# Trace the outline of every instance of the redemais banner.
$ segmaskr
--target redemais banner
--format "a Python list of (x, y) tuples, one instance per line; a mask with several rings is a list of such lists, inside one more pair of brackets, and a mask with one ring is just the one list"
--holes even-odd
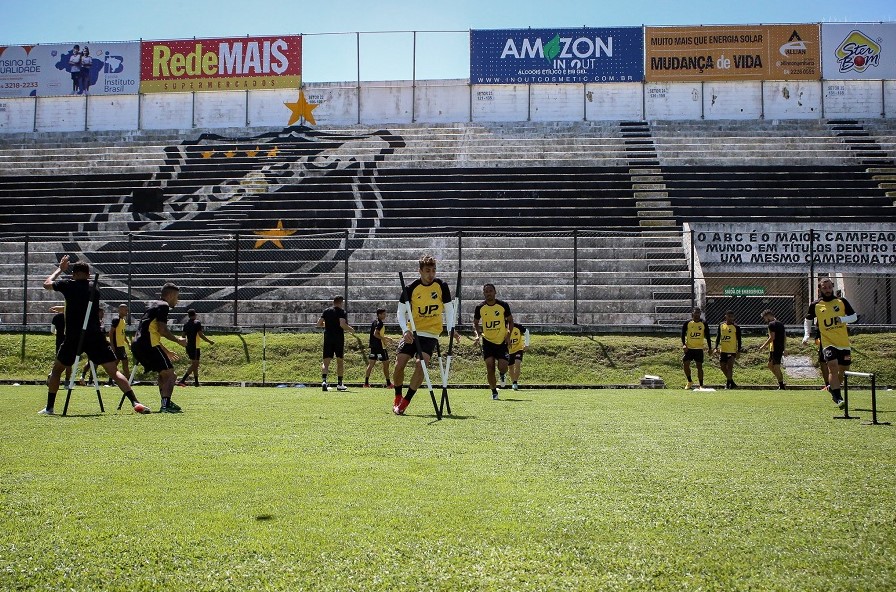
[(299, 88), (301, 84), (301, 36), (267, 36), (263, 37), (252, 37), (155, 41), (143, 41), (141, 48), (141, 78), (140, 89), (141, 93)]
[(821, 79), (820, 54), (820, 33), (818, 24), (783, 24), (779, 25), (736, 25), (693, 27), (645, 27), (645, 77), (648, 82), (711, 80), (729, 81), (750, 80), (817, 80)]

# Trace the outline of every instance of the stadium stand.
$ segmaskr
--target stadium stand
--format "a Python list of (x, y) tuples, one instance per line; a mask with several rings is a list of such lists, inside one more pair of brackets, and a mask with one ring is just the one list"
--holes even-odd
[[(202, 301), (207, 325), (233, 325), (229, 308), (233, 299), (253, 299), (253, 313), (239, 322), (250, 325), (262, 317), (276, 324), (312, 323), (324, 298), (341, 277), (338, 268), (348, 254), (352, 278), (350, 300), (361, 309), (394, 300), (393, 271), (432, 248), (434, 240), (404, 236), (400, 244), (387, 241), (389, 233), (427, 235), (464, 232), (466, 285), (478, 298), (481, 282), (501, 280), (528, 324), (649, 325), (677, 322), (690, 306), (690, 281), (680, 233), (683, 223), (744, 220), (818, 223), (830, 220), (893, 222), (894, 125), (892, 121), (765, 121), (605, 122), (411, 125), (379, 130), (365, 128), (240, 130), (12, 135), (0, 139), (0, 240), (53, 238), (60, 252), (80, 250), (117, 285), (116, 298), (127, 296), (126, 279), (137, 297), (152, 293), (172, 269), (186, 287), (185, 299)], [(288, 249), (252, 249), (251, 241), (279, 225), (302, 245)], [(233, 232), (250, 237), (249, 248), (241, 247), (242, 285), (233, 286)], [(20, 254), (4, 247), (3, 280), (7, 286), (21, 272)], [(29, 290), (34, 311), (43, 310), (45, 295)], [(139, 251), (130, 251), (128, 232), (141, 234)], [(344, 245), (339, 237), (313, 238), (324, 232), (348, 234)], [(307, 258), (300, 270), (293, 269), (297, 257)]]

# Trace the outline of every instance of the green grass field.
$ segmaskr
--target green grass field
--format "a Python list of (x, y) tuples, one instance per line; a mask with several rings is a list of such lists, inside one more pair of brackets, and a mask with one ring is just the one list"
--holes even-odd
[[(404, 418), (391, 415), (391, 393), (381, 388), (326, 394), (314, 388), (177, 388), (175, 399), (186, 411), (180, 415), (115, 412), (119, 390), (102, 388), (108, 412), (100, 415), (93, 389), (76, 388), (68, 417), (39, 417), (46, 390), (39, 386), (4, 387), (0, 416), (2, 475), (0, 482), (0, 589), (147, 590), (894, 590), (896, 583), (896, 427), (832, 419), (837, 411), (826, 394), (816, 391), (550, 390), (502, 391), (502, 401), (492, 401), (483, 389), (451, 391), (454, 415), (436, 423), (427, 392), (420, 392)], [(880, 420), (896, 422), (896, 395), (883, 389), (879, 396)], [(850, 390), (852, 405), (863, 420), (870, 419), (868, 390)], [(154, 387), (138, 386), (137, 395), (156, 410), (159, 401)]]

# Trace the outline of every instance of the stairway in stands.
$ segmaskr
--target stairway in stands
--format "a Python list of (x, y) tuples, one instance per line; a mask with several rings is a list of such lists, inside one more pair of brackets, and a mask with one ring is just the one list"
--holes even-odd
[(638, 211), (639, 225), (643, 228), (654, 228), (659, 229), (676, 226), (656, 150), (648, 122), (639, 121), (624, 121), (619, 124), (620, 134), (624, 139), (624, 146), (629, 167), (633, 193)]

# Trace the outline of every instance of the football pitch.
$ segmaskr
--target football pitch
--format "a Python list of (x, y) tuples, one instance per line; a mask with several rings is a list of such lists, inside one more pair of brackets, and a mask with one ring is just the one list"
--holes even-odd
[[(896, 579), (896, 426), (864, 426), (871, 417), (869, 390), (849, 389), (855, 421), (831, 419), (839, 413), (827, 394), (816, 391), (552, 390), (502, 390), (502, 400), (493, 401), (485, 389), (451, 391), (452, 415), (437, 422), (424, 387), (402, 418), (391, 414), (392, 391), (354, 388), (346, 393), (323, 393), (317, 388), (177, 388), (174, 399), (185, 413), (140, 416), (127, 409), (117, 413), (118, 389), (102, 388), (107, 412), (101, 414), (92, 388), (76, 388), (67, 418), (37, 416), (46, 396), (42, 386), (4, 386), (0, 417), (2, 464), (0, 499), (0, 589), (151, 590), (894, 590)], [(878, 420), (896, 422), (896, 394), (878, 392)], [(136, 395), (157, 410), (157, 390), (139, 385)]]

